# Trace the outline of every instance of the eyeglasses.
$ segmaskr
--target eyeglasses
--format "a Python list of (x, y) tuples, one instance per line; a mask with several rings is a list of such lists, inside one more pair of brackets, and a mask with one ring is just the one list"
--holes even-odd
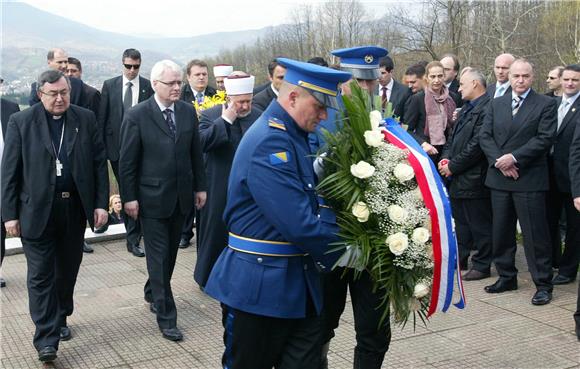
[(43, 92), (45, 91), (39, 90), (42, 94), (46, 95), (52, 98), (56, 98), (59, 96), (61, 96), (63, 98), (68, 96), (69, 92), (69, 90), (53, 91)]
[(159, 80), (156, 80), (159, 82), (167, 86), (172, 86), (176, 85), (180, 88), (183, 82), (181, 81), (175, 81), (167, 82)]
[(140, 64), (123, 64), (126, 69), (134, 69), (136, 70), (140, 68)]
[(547, 78), (551, 80), (559, 79), (557, 78), (559, 77), (548, 76)]

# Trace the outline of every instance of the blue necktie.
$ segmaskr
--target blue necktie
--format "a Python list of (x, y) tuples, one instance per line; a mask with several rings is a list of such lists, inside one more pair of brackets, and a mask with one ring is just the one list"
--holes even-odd
[(165, 119), (172, 136), (173, 137), (175, 138), (176, 127), (173, 119), (172, 116), (173, 111), (170, 109), (168, 108), (164, 110), (165, 116), (166, 114), (166, 119)]

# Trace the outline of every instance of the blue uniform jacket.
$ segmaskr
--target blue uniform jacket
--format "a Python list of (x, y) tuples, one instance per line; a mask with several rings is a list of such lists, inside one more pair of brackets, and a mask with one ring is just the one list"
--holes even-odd
[(272, 256), (243, 252), (226, 247), (213, 268), (205, 289), (206, 293), (228, 306), (253, 314), (283, 318), (302, 318), (306, 316), (308, 294), (319, 314), (322, 307), (322, 292), (320, 282), (320, 271), (329, 271), (339, 256), (338, 252), (328, 253), (330, 243), (338, 240), (335, 214), (330, 208), (320, 206), (315, 191), (315, 180), (308, 142), (308, 134), (300, 128), (278, 103), (274, 100), (243, 137), (235, 155), (229, 181), (227, 205), (224, 214), (224, 220), (230, 232), (243, 237), (259, 240), (289, 242), (307, 256)]

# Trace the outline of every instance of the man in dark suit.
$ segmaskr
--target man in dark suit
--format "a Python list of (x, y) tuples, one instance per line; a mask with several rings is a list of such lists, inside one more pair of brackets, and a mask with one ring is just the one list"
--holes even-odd
[(457, 78), (460, 68), (460, 64), (458, 59), (456, 55), (449, 53), (444, 54), (440, 60), (440, 62), (444, 67), (445, 84), (449, 90), (459, 95), (459, 82)]
[(54, 361), (60, 340), (71, 339), (71, 332), (67, 325), (67, 317), (73, 313), (73, 292), (83, 253), (82, 245), (87, 219), (92, 229), (102, 226), (106, 222), (109, 187), (106, 157), (94, 114), (89, 110), (70, 104), (70, 85), (66, 77), (59, 71), (49, 70), (42, 73), (38, 80), (40, 103), (11, 117), (7, 129), (2, 167), (2, 216), (8, 235), (21, 237), (28, 268), (27, 279), (30, 313), (36, 328), (33, 342), (41, 361)]
[[(195, 101), (199, 104), (202, 104), (206, 96), (210, 97), (214, 96), (217, 92), (214, 88), (208, 85), (208, 67), (207, 63), (201, 60), (195, 59), (189, 62), (185, 68), (187, 76), (187, 83), (182, 86), (181, 91), (180, 100), (184, 101), (191, 104)], [(179, 244), (180, 249), (189, 247), (191, 239), (194, 237), (193, 228), (197, 211), (193, 206), (185, 218), (182, 230), (181, 238)]]
[(200, 219), (198, 227), (198, 247), (194, 278), (200, 287), (204, 287), (214, 264), (223, 250), (227, 246), (228, 232), (222, 218), (226, 203), (227, 186), (230, 171), (235, 152), (243, 136), (256, 119), (263, 113), (259, 110), (252, 107), (252, 94), (254, 83), (254, 77), (242, 72), (234, 72), (225, 78), (224, 82), (227, 95), (227, 107), (217, 106), (204, 111), (201, 116), (200, 129), (201, 146), (205, 156), (205, 166), (207, 174), (208, 196), (206, 205), (200, 212)]
[[(141, 64), (141, 53), (135, 49), (126, 49), (122, 55), (123, 74), (105, 81), (102, 88), (101, 106), (98, 117), (101, 130), (103, 134), (108, 158), (119, 186), (122, 186), (119, 174), (120, 130), (123, 117), (127, 110), (153, 95), (153, 91), (149, 80), (138, 75)], [(137, 257), (144, 257), (144, 251), (139, 245), (142, 233), (140, 222), (130, 217), (123, 217), (126, 230), (127, 250)]]
[(164, 338), (174, 341), (182, 340), (182, 335), (177, 326), (177, 312), (171, 288), (171, 279), (175, 264), (184, 216), (195, 206), (198, 210), (204, 206), (206, 199), (206, 186), (196, 110), (191, 104), (179, 100), (182, 77), (181, 68), (172, 61), (164, 60), (155, 64), (151, 73), (152, 86), (155, 92), (152, 97), (129, 110), (125, 115), (121, 129), (121, 146), (119, 168), (121, 183), (120, 187), (126, 213), (133, 218), (141, 217), (146, 254), (147, 268), (149, 277), (144, 288), (145, 300), (150, 303), (150, 310), (156, 314), (158, 324)]
[(455, 224), (458, 243), (460, 263), (461, 267), (467, 267), (471, 247), (475, 248), (476, 252), (472, 257), (472, 268), (462, 276), (464, 280), (479, 280), (490, 276), (490, 270), (492, 251), (492, 213), (489, 189), (484, 185), (487, 167), (487, 162), (479, 144), (479, 134), (490, 99), (486, 92), (486, 84), (484, 75), (478, 70), (468, 69), (461, 76), (459, 90), (465, 103), (454, 126), (453, 131), (443, 150), (442, 159), (438, 165), (440, 173), (450, 180), (449, 191)]
[(517, 270), (515, 266), (516, 238), (516, 223), (519, 218), (524, 240), (524, 247), (529, 270), (537, 290), (532, 299), (532, 304), (541, 305), (549, 303), (552, 298), (552, 280), (551, 245), (546, 213), (546, 192), (549, 188), (548, 162), (547, 157), (555, 136), (557, 115), (556, 103), (554, 99), (538, 94), (531, 89), (534, 73), (532, 65), (527, 60), (519, 59), (511, 64), (509, 73), (512, 93), (492, 100), (480, 135), (480, 145), (487, 157), (489, 165), (485, 184), (491, 189), (493, 216), (493, 259), (500, 278), (493, 284), (485, 287), (487, 293), (498, 293), (517, 289)]
[[(64, 74), (66, 74), (68, 63), (68, 56), (65, 50), (58, 48), (53, 48), (48, 51), (47, 56), (47, 64), (49, 68), (60, 71)], [(83, 83), (80, 79), (74, 78), (68, 78), (71, 85), (70, 96), (70, 103), (88, 108), (86, 101), (83, 94)], [(31, 86), (31, 90), (29, 98), (29, 105), (31, 106), (41, 101), (38, 96), (36, 81)]]
[[(6, 134), (7, 127), (10, 116), (15, 113), (20, 111), (18, 104), (4, 98), (0, 98), (0, 111), (1, 115), (0, 120), (1, 125), (0, 148), (0, 163), (2, 159), (4, 144), (4, 138)], [(3, 221), (0, 221), (1, 230), (1, 234), (0, 265), (1, 266), (5, 253), (5, 246), (6, 230)], [(0, 275), (0, 288), (6, 286), (6, 282), (4, 278)], [(1, 197), (0, 199), (0, 210), (1, 208)], [(0, 169), (0, 178), (2, 173)]]
[(500, 97), (506, 94), (509, 95), (512, 90), (509, 77), (509, 70), (512, 63), (514, 62), (515, 58), (512, 54), (505, 53), (496, 57), (494, 64), (494, 74), (496, 78), (496, 82), (494, 86), (490, 84), (487, 88), (487, 93), (489, 97), (495, 98)]
[(278, 63), (275, 57), (268, 65), (268, 71), (270, 83), (268, 87), (265, 88), (254, 96), (253, 101), (253, 106), (258, 109), (264, 111), (270, 103), (273, 100), (277, 98), (279, 89), (285, 76), (286, 70), (283, 66)]
[(402, 119), (404, 112), (404, 106), (406, 101), (411, 94), (411, 90), (394, 79), (393, 76), (394, 65), (393, 61), (389, 56), (385, 56), (379, 60), (379, 78), (378, 91), (377, 95), (381, 97), (383, 112), (386, 108), (386, 104), (390, 103), (394, 115)]
[[(552, 282), (556, 285), (571, 283), (575, 280), (578, 272), (580, 253), (580, 214), (574, 207), (570, 179), (572, 174), (569, 167), (575, 170), (580, 164), (580, 158), (571, 153), (571, 144), (580, 123), (580, 64), (575, 64), (564, 67), (561, 78), (561, 83), (563, 90), (563, 96), (557, 99), (558, 106), (557, 133), (552, 153), (549, 157), (551, 184), (547, 206), (553, 249), (553, 257), (557, 258), (559, 269)], [(563, 208), (566, 214), (566, 232), (564, 250), (562, 254), (559, 221)]]
[[(100, 92), (95, 88), (83, 82), (83, 95), (86, 102), (85, 107), (93, 112), (98, 117), (99, 112), (101, 96)], [(82, 65), (79, 59), (72, 57), (68, 57), (68, 63), (66, 71), (66, 75), (70, 78), (76, 78), (82, 81)]]

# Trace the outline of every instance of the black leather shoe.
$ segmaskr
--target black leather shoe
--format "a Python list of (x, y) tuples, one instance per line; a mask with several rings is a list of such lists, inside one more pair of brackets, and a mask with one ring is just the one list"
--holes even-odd
[(60, 328), (60, 340), (63, 341), (67, 341), (71, 339), (72, 338), (72, 334), (70, 329), (68, 326), (64, 326)]
[(484, 287), (485, 292), (490, 293), (502, 293), (507, 291), (516, 290), (517, 290), (518, 286), (517, 285), (517, 280), (506, 280), (498, 279), (494, 284), (490, 285)]
[(157, 309), (154, 303), (152, 301), (149, 306), (150, 310), (153, 314), (157, 314)]
[(94, 251), (94, 250), (85, 240), (83, 243), (83, 252), (86, 253), (93, 253)]
[(54, 361), (57, 357), (57, 349), (51, 346), (47, 346), (43, 348), (38, 352), (38, 357), (39, 361), (44, 362), (50, 362)]
[(130, 252), (135, 256), (138, 257), (144, 257), (145, 255), (145, 254), (142, 248), (138, 245), (133, 245), (129, 251)]
[(562, 274), (558, 274), (553, 278), (552, 283), (554, 285), (561, 285), (568, 284), (574, 282), (575, 278), (571, 278), (563, 275)]
[(183, 237), (180, 241), (179, 245), (180, 246), (178, 247), (183, 249), (189, 247), (191, 245), (190, 241), (184, 238)]
[(472, 281), (484, 279), (490, 277), (490, 273), (489, 272), (485, 273), (474, 269), (471, 269), (461, 277), (465, 281)]
[(0, 288), (6, 287), (6, 283), (5, 279), (0, 277)]
[(552, 299), (552, 293), (548, 291), (544, 290), (538, 290), (534, 295), (531, 301), (532, 305), (545, 305), (549, 303)]
[(181, 341), (183, 338), (183, 336), (179, 329), (175, 327), (176, 328), (161, 329), (161, 330), (163, 337), (171, 341)]

